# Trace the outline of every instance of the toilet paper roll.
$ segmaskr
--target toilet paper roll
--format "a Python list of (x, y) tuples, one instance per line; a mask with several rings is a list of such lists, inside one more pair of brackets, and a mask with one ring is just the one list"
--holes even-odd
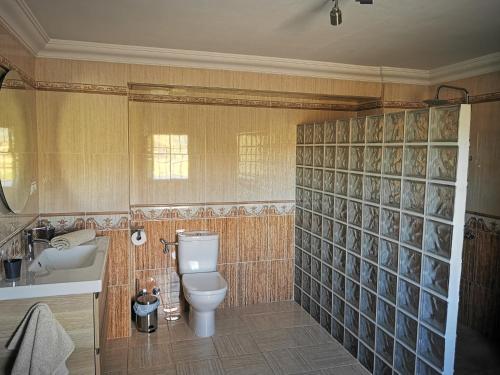
[[(132, 243), (136, 246), (140, 246), (146, 243), (147, 239), (146, 237), (146, 233), (143, 231), (137, 231), (132, 234), (131, 239)], [(140, 239), (138, 239), (139, 237), (139, 232), (140, 234)]]

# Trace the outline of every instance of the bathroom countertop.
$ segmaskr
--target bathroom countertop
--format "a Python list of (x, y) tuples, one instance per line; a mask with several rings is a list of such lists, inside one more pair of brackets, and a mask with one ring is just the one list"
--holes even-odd
[[(47, 274), (39, 274), (28, 271), (28, 267), (32, 262), (23, 261), (20, 278), (14, 281), (4, 279), (3, 273), (0, 282), (0, 300), (8, 300), (65, 295), (69, 295), (101, 292), (102, 290), (109, 244), (109, 237), (102, 236), (86, 243), (86, 245), (95, 244), (97, 247), (94, 261), (91, 266), (71, 269), (52, 270)], [(70, 249), (61, 251), (72, 251)]]

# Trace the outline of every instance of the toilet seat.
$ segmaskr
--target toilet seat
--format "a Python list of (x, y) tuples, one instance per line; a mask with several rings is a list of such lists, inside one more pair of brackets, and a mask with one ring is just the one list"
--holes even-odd
[(222, 294), (226, 292), (228, 286), (226, 280), (221, 276), (219, 272), (208, 272), (204, 273), (198, 273), (184, 274), (182, 278), (182, 282), (185, 289), (192, 295), (204, 296)]

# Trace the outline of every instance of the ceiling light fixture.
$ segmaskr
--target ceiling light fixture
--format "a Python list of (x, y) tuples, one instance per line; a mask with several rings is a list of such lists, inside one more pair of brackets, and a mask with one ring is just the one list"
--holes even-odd
[[(342, 22), (342, 13), (338, 5), (339, 0), (332, 0), (334, 4), (334, 5), (330, 13), (330, 15), (331, 25), (336, 26), (340, 25)], [(373, 0), (355, 0), (361, 4), (373, 4)]]
[(330, 13), (330, 15), (331, 25), (336, 26), (341, 24), (342, 22), (342, 13), (339, 7), (338, 6), (338, 0), (333, 0), (334, 5)]

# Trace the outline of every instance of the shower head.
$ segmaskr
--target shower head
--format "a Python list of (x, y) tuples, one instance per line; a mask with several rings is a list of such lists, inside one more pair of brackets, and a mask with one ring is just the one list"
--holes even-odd
[(433, 99), (424, 100), (423, 102), (429, 106), (436, 106), (445, 105), (449, 103), (449, 101), (444, 99), (439, 99), (439, 96), (441, 89), (446, 88), (454, 90), (462, 91), (464, 94), (464, 100), (467, 105), (469, 102), (469, 95), (468, 91), (464, 88), (455, 86), (447, 85), (441, 85), (439, 86), (438, 86), (435, 98)]

